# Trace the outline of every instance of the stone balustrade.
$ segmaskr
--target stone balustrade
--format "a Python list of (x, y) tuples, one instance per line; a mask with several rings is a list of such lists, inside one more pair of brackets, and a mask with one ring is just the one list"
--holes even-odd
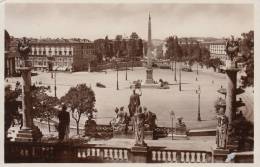
[(173, 150), (165, 149), (162, 149), (158, 150), (151, 150), (151, 162), (166, 163), (211, 163), (212, 161), (212, 154), (211, 152), (203, 151), (185, 150)]
[[(73, 163), (71, 162), (88, 163), (99, 163), (103, 162), (114, 163), (118, 163), (133, 162), (133, 158), (136, 153), (132, 152), (130, 148), (116, 147), (111, 147), (99, 145), (82, 144), (64, 143), (53, 143), (31, 142), (5, 142), (5, 163), (39, 163), (43, 162), (47, 163), (60, 162), (66, 162)], [(213, 156), (213, 152), (205, 150), (174, 150), (167, 148), (148, 147), (148, 151), (146, 153), (146, 162), (151, 163), (213, 163), (216, 156)], [(246, 152), (244, 153), (236, 153), (234, 159), (230, 162), (253, 162), (253, 152)], [(225, 162), (226, 157), (222, 160), (217, 162)]]
[(85, 162), (89, 161), (102, 162), (128, 162), (129, 158), (129, 150), (125, 148), (118, 148), (104, 147), (94, 146), (92, 147), (79, 147), (75, 150), (77, 155), (76, 157), (78, 160), (78, 162), (85, 161)]

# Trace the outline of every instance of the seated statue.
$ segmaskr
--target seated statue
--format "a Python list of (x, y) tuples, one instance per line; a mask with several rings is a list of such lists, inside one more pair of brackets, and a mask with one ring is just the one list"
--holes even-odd
[(169, 83), (166, 81), (161, 80), (163, 79), (159, 79), (160, 87), (160, 88), (165, 89), (169, 89)]
[(176, 135), (186, 135), (187, 133), (187, 128), (184, 122), (182, 122), (183, 118), (184, 117), (179, 117), (177, 118), (178, 122), (176, 124)]
[(145, 116), (144, 120), (145, 118), (144, 122), (145, 130), (147, 130), (152, 131), (156, 126), (156, 114), (150, 111), (149, 110), (148, 112), (146, 107), (143, 107), (144, 111), (144, 118)]
[(128, 126), (129, 121), (127, 113), (124, 111), (124, 107), (120, 107), (120, 111), (117, 107), (115, 110), (116, 114), (116, 117), (112, 119), (112, 121), (110, 123), (113, 129), (113, 131), (125, 133), (127, 132)]
[(85, 125), (85, 136), (95, 137), (97, 133), (97, 131), (96, 127), (97, 127), (96, 121), (91, 118), (93, 118), (92, 114), (89, 113), (88, 116), (88, 120), (86, 120)]

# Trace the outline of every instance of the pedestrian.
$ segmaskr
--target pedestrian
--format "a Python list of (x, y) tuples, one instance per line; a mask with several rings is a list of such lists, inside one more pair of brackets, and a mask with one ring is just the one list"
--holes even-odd
[(65, 111), (67, 110), (67, 108), (64, 104), (62, 107), (62, 109), (58, 115), (59, 122), (58, 129), (59, 137), (59, 141), (63, 141), (64, 139), (68, 139), (69, 134), (69, 130), (70, 126), (69, 128), (70, 122), (70, 116), (69, 112)]

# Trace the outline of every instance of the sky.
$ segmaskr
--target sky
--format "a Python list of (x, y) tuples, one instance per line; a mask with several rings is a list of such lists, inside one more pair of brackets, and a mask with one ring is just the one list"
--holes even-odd
[(254, 6), (251, 4), (165, 4), (81, 4), (44, 3), (38, 4), (10, 3), (5, 4), (5, 28), (11, 35), (16, 37), (55, 38), (85, 38), (93, 40), (107, 36), (113, 39), (118, 34), (129, 36), (132, 32), (136, 32), (142, 39), (147, 39), (148, 14), (151, 13), (152, 23), (152, 39), (164, 39), (172, 35), (176, 35), (180, 37), (218, 37), (216, 38), (228, 37), (231, 35), (240, 36), (242, 32), (247, 32), (254, 29)]

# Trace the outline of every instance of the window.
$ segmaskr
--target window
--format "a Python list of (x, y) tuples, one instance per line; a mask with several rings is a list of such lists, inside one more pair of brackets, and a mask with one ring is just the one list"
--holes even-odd
[(69, 55), (73, 54), (72, 53), (72, 51), (69, 51)]
[(46, 53), (45, 49), (43, 52), (43, 55), (47, 54)]
[(59, 51), (60, 56), (62, 53), (62, 51)]

